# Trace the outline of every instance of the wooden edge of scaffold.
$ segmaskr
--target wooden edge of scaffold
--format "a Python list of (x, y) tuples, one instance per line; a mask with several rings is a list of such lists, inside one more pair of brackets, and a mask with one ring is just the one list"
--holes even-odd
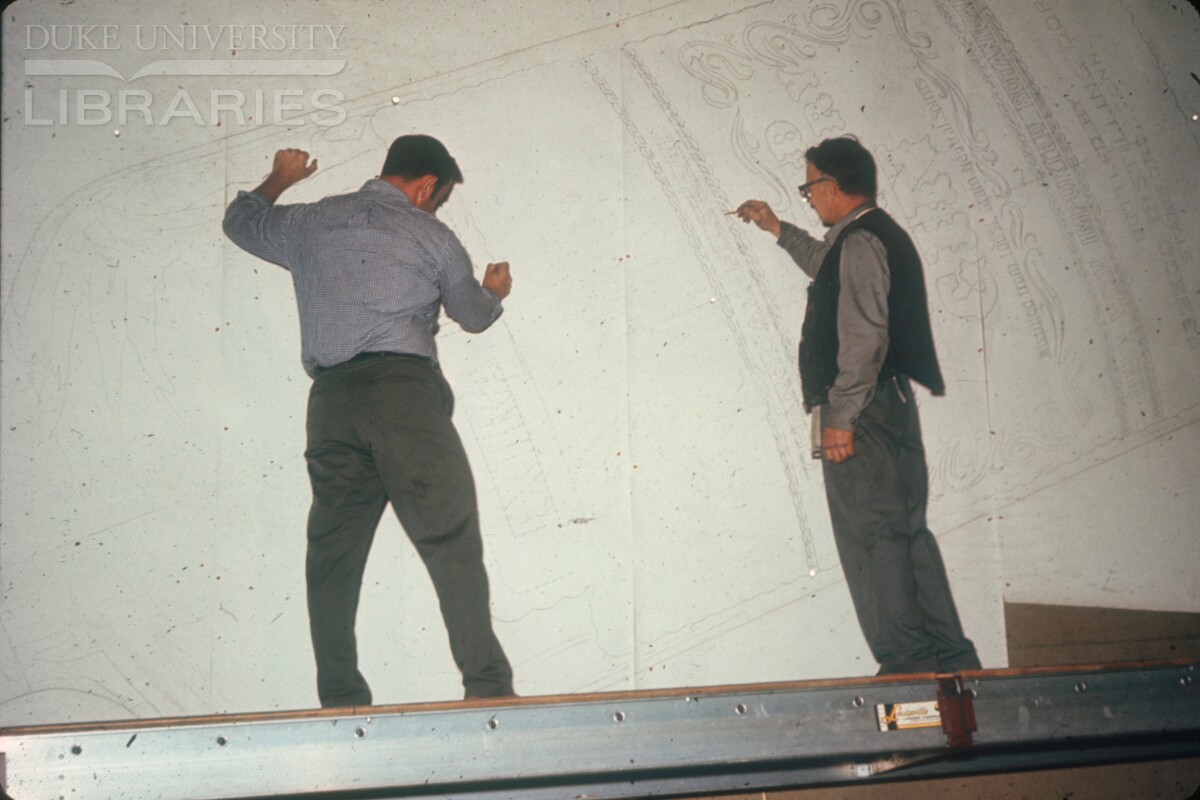
[(934, 672), (845, 678), (667, 688), (534, 696), (512, 696), (500, 698), (274, 711), (100, 721), (58, 724), (0, 727), (0, 736), (20, 736), (196, 726), (219, 724), (227, 725), (372, 715), (399, 715), (482, 708), (561, 705), (743, 694), (760, 694), (929, 682), (934, 684), (951, 677), (963, 682), (1028, 677), (1200, 667), (1200, 661), (1187, 658), (1018, 668), (987, 669), (945, 673)]

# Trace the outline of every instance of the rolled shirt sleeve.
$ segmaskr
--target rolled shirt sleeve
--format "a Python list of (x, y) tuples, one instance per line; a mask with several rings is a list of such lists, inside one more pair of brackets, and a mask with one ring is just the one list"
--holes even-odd
[(447, 228), (447, 236), (443, 241), (437, 262), (440, 266), (439, 287), (443, 307), (447, 315), (469, 333), (479, 333), (488, 328), (504, 312), (500, 300), (490, 291), (482, 287), (475, 276), (470, 258), (458, 238)]

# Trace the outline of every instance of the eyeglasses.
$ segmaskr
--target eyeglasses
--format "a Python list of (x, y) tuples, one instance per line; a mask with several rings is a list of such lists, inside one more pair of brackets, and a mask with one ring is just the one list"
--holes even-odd
[(798, 187), (799, 194), (806, 200), (810, 199), (812, 189), (818, 184), (832, 180), (828, 177), (822, 177), (815, 180), (803, 184)]

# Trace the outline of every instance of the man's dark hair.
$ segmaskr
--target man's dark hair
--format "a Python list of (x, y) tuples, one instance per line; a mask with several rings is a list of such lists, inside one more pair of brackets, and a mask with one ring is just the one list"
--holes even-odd
[(843, 193), (875, 199), (877, 194), (876, 164), (870, 153), (853, 137), (846, 136), (822, 141), (819, 145), (809, 148), (805, 154), (806, 160), (822, 173), (834, 179)]
[(455, 160), (441, 142), (435, 138), (427, 135), (413, 134), (398, 137), (390, 146), (380, 176), (393, 176), (408, 180), (419, 178), (428, 175), (436, 176), (438, 189), (449, 183), (463, 183), (463, 176)]

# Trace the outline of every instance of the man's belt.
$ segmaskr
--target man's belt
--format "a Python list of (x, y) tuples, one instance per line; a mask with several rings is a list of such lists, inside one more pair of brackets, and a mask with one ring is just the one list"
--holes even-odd
[(362, 363), (366, 361), (386, 357), (405, 360), (416, 361), (429, 366), (433, 366), (433, 362), (430, 357), (415, 354), (385, 351), (365, 351), (359, 353), (347, 360), (329, 367), (316, 367), (313, 374), (318, 375), (350, 365)]

